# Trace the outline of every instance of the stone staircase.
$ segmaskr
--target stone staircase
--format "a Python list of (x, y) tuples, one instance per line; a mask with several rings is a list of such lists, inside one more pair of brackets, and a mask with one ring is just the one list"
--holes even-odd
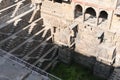
[(108, 80), (120, 80), (120, 68), (115, 68), (113, 72), (109, 78)]
[[(8, 21), (8, 20), (13, 19), (10, 16), (12, 15), (13, 12), (11, 12), (1, 17), (0, 17), (0, 24), (6, 23), (6, 21)], [(17, 16), (25, 12), (26, 11), (31, 9), (30, 4), (28, 4), (22, 7), (17, 12), (15, 16)], [(14, 18), (14, 17), (13, 18)]]

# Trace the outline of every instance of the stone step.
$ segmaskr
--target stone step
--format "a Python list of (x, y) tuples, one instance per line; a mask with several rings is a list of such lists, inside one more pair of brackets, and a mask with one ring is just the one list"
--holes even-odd
[(120, 80), (120, 68), (115, 68), (113, 72), (109, 78), (107, 79), (110, 80)]
[[(8, 20), (12, 19), (11, 16), (13, 12), (12, 12), (8, 13), (8, 14), (1, 17), (0, 18), (0, 25), (1, 23), (0, 27), (1, 26), (7, 22)], [(31, 9), (30, 4), (28, 4), (24, 6), (19, 9), (16, 14), (15, 17), (25, 12), (26, 11)], [(13, 16), (13, 18), (14, 18), (14, 17)]]

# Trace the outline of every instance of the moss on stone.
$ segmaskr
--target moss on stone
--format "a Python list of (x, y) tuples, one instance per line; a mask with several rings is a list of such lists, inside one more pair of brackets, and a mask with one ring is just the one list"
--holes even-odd
[(61, 78), (64, 80), (104, 80), (104, 79), (97, 77), (92, 74), (92, 71), (87, 68), (80, 65), (74, 63), (70, 65), (62, 64), (64, 63), (59, 63), (54, 69), (50, 69), (50, 73), (52, 73), (52, 74)]

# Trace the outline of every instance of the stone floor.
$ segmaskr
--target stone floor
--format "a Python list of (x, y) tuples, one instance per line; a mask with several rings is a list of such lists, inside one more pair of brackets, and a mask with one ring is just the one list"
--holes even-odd
[[(34, 69), (36, 69), (37, 71), (41, 72), (41, 74), (31, 69), (31, 68), (33, 68), (33, 67), (31, 67), (31, 65), (17, 58), (14, 56), (5, 52), (4, 51), (0, 50), (0, 80), (52, 80), (51, 78), (54, 78), (55, 80), (60, 80), (58, 79), (57, 78), (51, 75), (52, 75), (47, 73), (47, 72), (41, 70), (34, 67)], [(26, 67), (27, 64), (29, 67), (31, 67), (31, 68)], [(20, 61), (18, 62), (18, 61)], [(23, 63), (25, 63), (23, 64)]]

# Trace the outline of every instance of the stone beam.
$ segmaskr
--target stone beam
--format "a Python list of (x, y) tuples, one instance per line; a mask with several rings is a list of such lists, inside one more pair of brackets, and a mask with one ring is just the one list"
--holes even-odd
[(39, 59), (35, 62), (34, 61), (33, 65), (36, 65), (39, 61), (44, 62), (45, 59), (43, 58), (45, 57), (51, 52), (58, 47), (56, 45), (54, 46), (50, 49)]
[(1, 41), (0, 40), (0, 44), (1, 44), (11, 38), (24, 30), (28, 29), (30, 27), (32, 27), (30, 26), (34, 23), (36, 23), (41, 20), (43, 19), (41, 18), (40, 18), (36, 20), (32, 22), (32, 23), (25, 27), (20, 30), (9, 37)]
[(22, 46), (27, 42), (28, 42), (33, 39), (33, 38), (41, 33), (46, 29), (44, 27), (43, 29), (39, 31), (35, 34), (22, 43), (18, 46), (10, 51), (8, 52), (11, 53), (13, 52)]
[[(26, 0), (21, 0), (23, 1), (20, 1), (12, 5), (0, 10), (0, 13), (2, 13), (2, 12), (7, 10), (18, 5), (18, 3), (22, 3)], [(0, 1), (1, 3), (1, 0)]]
[(5, 21), (7, 22), (0, 25), (0, 29), (10, 24), (19, 19), (20, 19), (33, 11), (34, 11), (34, 8), (31, 8), (31, 9), (15, 17), (7, 21)]

